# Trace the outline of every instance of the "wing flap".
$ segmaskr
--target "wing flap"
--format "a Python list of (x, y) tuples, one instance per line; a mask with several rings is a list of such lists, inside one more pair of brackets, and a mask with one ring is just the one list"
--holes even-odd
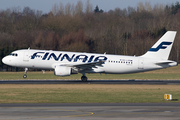
[(67, 66), (71, 67), (84, 68), (92, 68), (92, 67), (96, 68), (96, 66), (102, 66), (102, 64), (106, 61), (99, 61), (95, 62), (86, 63), (74, 64), (68, 64)]

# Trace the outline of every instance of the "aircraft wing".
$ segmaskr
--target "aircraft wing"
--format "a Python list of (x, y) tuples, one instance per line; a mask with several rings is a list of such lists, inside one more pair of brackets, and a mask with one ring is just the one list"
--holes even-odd
[(105, 61), (99, 61), (95, 62), (86, 63), (72, 64), (65, 64), (61, 66), (73, 67), (76, 68), (81, 71), (84, 70), (95, 68), (97, 68), (97, 66), (102, 66), (102, 63), (103, 65)]

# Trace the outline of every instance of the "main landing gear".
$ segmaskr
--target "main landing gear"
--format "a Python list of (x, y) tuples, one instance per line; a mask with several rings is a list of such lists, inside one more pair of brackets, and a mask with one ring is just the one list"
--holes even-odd
[(28, 68), (25, 68), (25, 75), (24, 73), (23, 78), (27, 78), (27, 74)]
[(82, 76), (81, 79), (83, 82), (87, 82), (87, 77), (86, 76)]
[(82, 75), (81, 79), (83, 82), (87, 82), (87, 76), (86, 78), (85, 73), (82, 73), (83, 77)]

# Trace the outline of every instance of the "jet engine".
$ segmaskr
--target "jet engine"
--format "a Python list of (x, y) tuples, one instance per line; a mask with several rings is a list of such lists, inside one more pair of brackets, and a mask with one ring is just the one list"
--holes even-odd
[(78, 72), (71, 68), (72, 67), (60, 66), (55, 66), (54, 75), (59, 76), (70, 76), (72, 74), (77, 74)]

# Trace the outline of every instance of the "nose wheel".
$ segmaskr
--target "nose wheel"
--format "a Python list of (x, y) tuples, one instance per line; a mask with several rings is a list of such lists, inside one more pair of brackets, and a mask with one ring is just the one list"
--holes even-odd
[(23, 78), (27, 78), (27, 75), (25, 74), (24, 73)]
[(27, 74), (28, 68), (25, 68), (25, 75), (24, 73), (23, 78), (27, 78)]

